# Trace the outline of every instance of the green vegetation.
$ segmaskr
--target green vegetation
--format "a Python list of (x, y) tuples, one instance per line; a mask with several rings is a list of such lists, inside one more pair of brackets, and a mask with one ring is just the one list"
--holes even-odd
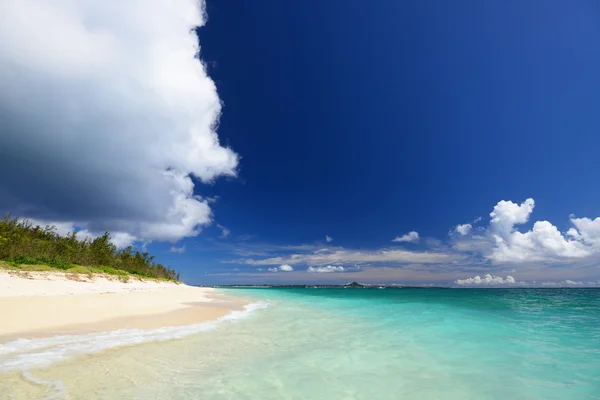
[(115, 245), (111, 243), (109, 232), (94, 239), (79, 240), (75, 231), (66, 236), (59, 236), (54, 226), (39, 227), (35, 226), (28, 220), (21, 220), (5, 215), (0, 222), (0, 267), (25, 271), (42, 271), (59, 270), (67, 273), (86, 274), (101, 273), (119, 276), (120, 280), (127, 281), (131, 275), (149, 278), (173, 280), (179, 280), (179, 274), (172, 269), (154, 261), (154, 256), (149, 256), (147, 252), (134, 251), (131, 246), (118, 250)]

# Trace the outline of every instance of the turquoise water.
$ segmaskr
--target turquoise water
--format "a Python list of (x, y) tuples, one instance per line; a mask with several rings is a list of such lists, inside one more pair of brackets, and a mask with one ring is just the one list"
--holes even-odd
[(383, 289), (225, 289), (227, 295), (241, 296), (268, 307), (255, 310), (247, 317), (172, 340), (130, 346), (60, 362), (50, 367), (11, 375), (10, 387), (0, 385), (0, 394), (10, 394), (13, 398), (80, 399), (478, 399), (600, 399), (600, 290), (590, 289)]

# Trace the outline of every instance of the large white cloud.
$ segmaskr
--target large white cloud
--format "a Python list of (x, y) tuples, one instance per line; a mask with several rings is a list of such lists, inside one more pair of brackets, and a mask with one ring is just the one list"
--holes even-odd
[(519, 231), (518, 226), (528, 222), (535, 206), (534, 200), (530, 198), (520, 204), (503, 200), (497, 203), (490, 215), (490, 221), (488, 227), (475, 229), (469, 224), (459, 225), (452, 231), (458, 233), (453, 244), (455, 249), (463, 251), (473, 251), (481, 254), (486, 258), (496, 263), (558, 262), (584, 258), (595, 254), (600, 253), (600, 218), (592, 219), (571, 217), (570, 221), (573, 226), (565, 233), (559, 231), (557, 227), (548, 221), (535, 221), (531, 229), (524, 232)]
[(224, 175), (235, 176), (238, 158), (233, 151), (221, 145), (215, 131), (222, 107), (215, 86), (198, 58), (199, 46), (194, 28), (205, 23), (203, 2), (195, 0), (133, 0), (129, 1), (59, 0), (53, 1), (5, 0), (0, 7), (3, 21), (0, 25), (0, 127), (0, 209), (47, 222), (78, 226), (91, 235), (110, 230), (124, 242), (135, 240), (175, 240), (198, 234), (202, 226), (211, 223), (211, 210), (207, 201), (194, 195), (192, 175), (205, 183)]
[(527, 222), (534, 208), (534, 200), (530, 198), (519, 205), (510, 201), (502, 201), (497, 204), (491, 214), (489, 232), (494, 240), (495, 246), (490, 255), (491, 259), (497, 262), (517, 262), (550, 261), (564, 259), (586, 257), (600, 250), (600, 222), (599, 218), (593, 221), (586, 218), (579, 219), (571, 218), (574, 228), (570, 228), (567, 234), (561, 233), (556, 226), (547, 221), (536, 221), (533, 225), (532, 229), (523, 233), (515, 229), (515, 225)]

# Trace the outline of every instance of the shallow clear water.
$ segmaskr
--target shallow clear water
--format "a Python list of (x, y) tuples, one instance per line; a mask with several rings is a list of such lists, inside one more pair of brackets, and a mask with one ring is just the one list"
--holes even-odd
[[(105, 337), (89, 338), (86, 345), (74, 344), (64, 339), (59, 343), (26, 352), (39, 342), (21, 343), (20, 353), (5, 354), (0, 363), (5, 369), (0, 378), (0, 398), (31, 399), (427, 399), (600, 399), (600, 290), (588, 289), (396, 289), (235, 289), (225, 293), (241, 296), (268, 307), (255, 309), (220, 323), (182, 329), (168, 328), (158, 333), (123, 332), (107, 341)], [(49, 367), (38, 363), (38, 369), (18, 367), (7, 370), (6, 365), (15, 365), (25, 354), (29, 360), (51, 359), (62, 360)], [(131, 344), (132, 337), (153, 342), (97, 352), (105, 347), (117, 345), (119, 336)]]

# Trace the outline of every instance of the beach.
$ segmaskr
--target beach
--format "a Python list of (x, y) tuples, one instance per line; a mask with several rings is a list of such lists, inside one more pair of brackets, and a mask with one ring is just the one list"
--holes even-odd
[(24, 272), (0, 271), (0, 343), (19, 338), (36, 338), (68, 333), (84, 333), (130, 329), (151, 329), (166, 326), (176, 326), (191, 325), (215, 320), (234, 310), (240, 310), (244, 303), (220, 296), (214, 289), (195, 287), (169, 281), (130, 279), (127, 283), (110, 276), (93, 276), (46, 272)]

